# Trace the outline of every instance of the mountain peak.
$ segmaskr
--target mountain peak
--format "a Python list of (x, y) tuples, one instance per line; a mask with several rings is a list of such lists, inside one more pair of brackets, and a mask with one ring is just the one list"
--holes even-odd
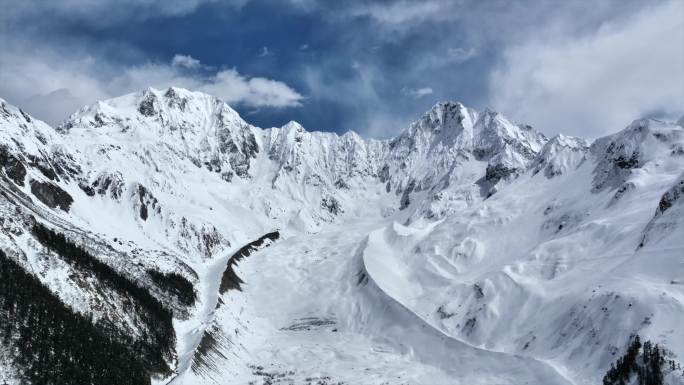
[(184, 131), (189, 128), (208, 128), (207, 123), (216, 122), (220, 124), (247, 125), (237, 112), (220, 99), (208, 94), (176, 87), (170, 87), (165, 90), (160, 90), (150, 87), (144, 90), (109, 99), (84, 107), (72, 115), (58, 127), (58, 131), (67, 131), (75, 127), (115, 128), (121, 131), (127, 131), (132, 128), (138, 131), (143, 127), (148, 130), (155, 128), (167, 128)]
[(458, 101), (447, 100), (443, 100), (436, 103), (431, 109), (448, 108), (466, 108), (464, 104), (462, 102)]
[(673, 122), (664, 122), (656, 119), (642, 118), (634, 121), (621, 131), (598, 139), (591, 146), (591, 152), (599, 162), (595, 170), (594, 191), (599, 191), (607, 187), (613, 188), (621, 185), (627, 181), (635, 171), (650, 163), (668, 162), (684, 153), (684, 132), (683, 127)]
[(434, 112), (438, 112), (453, 111), (465, 109), (467, 108), (463, 103), (459, 101), (447, 100), (436, 102), (426, 113)]
[(549, 147), (547, 148), (556, 147), (581, 148), (588, 148), (587, 142), (583, 139), (578, 137), (570, 136), (562, 134), (558, 134), (553, 137), (546, 143), (544, 147)]
[(298, 122), (293, 120), (290, 120), (280, 128), (287, 130), (292, 130), (296, 132), (303, 132), (307, 130)]
[(448, 145), (454, 145), (458, 142), (463, 144), (461, 139), (470, 137), (473, 125), (477, 117), (477, 112), (464, 106), (461, 102), (443, 101), (436, 104), (423, 114), (419, 120), (411, 124), (399, 137), (405, 136), (414, 137), (419, 134), (422, 136), (432, 137), (429, 141), (435, 140)]

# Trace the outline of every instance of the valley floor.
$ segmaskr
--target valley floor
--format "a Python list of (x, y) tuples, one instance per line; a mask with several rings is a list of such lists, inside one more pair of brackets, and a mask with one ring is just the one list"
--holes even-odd
[[(241, 297), (238, 301), (226, 303), (236, 315), (238, 327), (216, 321), (231, 340), (222, 354), (226, 358), (209, 370), (196, 373), (181, 359), (181, 370), (185, 372), (171, 382), (176, 385), (208, 381), (217, 383), (292, 384), (572, 384), (549, 365), (532, 359), (479, 349), (456, 340), (435, 329), (383, 292), (366, 272), (362, 256), (369, 232), (387, 223), (369, 222), (330, 228), (319, 234), (285, 234), (282, 239), (243, 260), (239, 265), (237, 274), (245, 281), (242, 292), (232, 291), (225, 295)], [(245, 368), (235, 368), (235, 361), (240, 361)], [(213, 280), (220, 279), (213, 269)], [(197, 332), (190, 339), (197, 343)]]

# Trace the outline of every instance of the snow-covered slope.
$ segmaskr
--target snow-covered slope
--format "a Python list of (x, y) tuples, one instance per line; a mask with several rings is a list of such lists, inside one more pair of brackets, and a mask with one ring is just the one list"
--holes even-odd
[(682, 145), (684, 130), (680, 125), (641, 119), (615, 135), (598, 140), (589, 151), (581, 141), (565, 137), (553, 138), (545, 147), (531, 169), (493, 196), (455, 215), (420, 229), (391, 224), (370, 234), (364, 254), (364, 263), (371, 278), (389, 295), (421, 317), (435, 328), (478, 347), (534, 357), (552, 363), (578, 383), (599, 381), (593, 375), (609, 365), (632, 334), (638, 333), (666, 347), (680, 358), (684, 353), (684, 333), (678, 326), (684, 311), (680, 281), (683, 273), (684, 231), (681, 216), (677, 217), (684, 157), (675, 150)]
[[(549, 140), (530, 126), (513, 123), (494, 111), (477, 112), (458, 103), (439, 103), (391, 140), (365, 139), (352, 132), (341, 135), (307, 131), (296, 122), (265, 130), (248, 124), (229, 106), (213, 96), (177, 88), (151, 89), (86, 106), (54, 129), (0, 100), (2, 249), (75, 311), (127, 331), (134, 339), (145, 340), (152, 329), (143, 308), (130, 309), (121, 291), (44, 244), (36, 231), (36, 222), (62, 235), (157, 299), (173, 312), (174, 352), (162, 356), (169, 369), (151, 372), (154, 382), (180, 384), (220, 384), (229, 376), (237, 383), (381, 383), (586, 384), (598, 382), (636, 333), (665, 347), (674, 358), (684, 356), (684, 336), (677, 326), (684, 316), (683, 220), (684, 128), (680, 124), (644, 119), (589, 146), (583, 139), (560, 135)], [(280, 237), (243, 246), (277, 229)], [(181, 295), (190, 284), (197, 300)], [(0, 367), (8, 361), (0, 348)], [(236, 265), (230, 257), (245, 254)]]

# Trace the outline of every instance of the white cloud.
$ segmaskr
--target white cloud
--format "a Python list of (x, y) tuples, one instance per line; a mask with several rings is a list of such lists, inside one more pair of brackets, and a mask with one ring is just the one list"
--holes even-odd
[(400, 26), (413, 22), (421, 22), (427, 20), (442, 20), (452, 18), (457, 15), (449, 12), (442, 12), (449, 7), (449, 1), (433, 0), (416, 1), (410, 0), (402, 0), (388, 3), (372, 3), (364, 2), (356, 3), (348, 12), (353, 16), (367, 16), (387, 25)]
[(20, 54), (15, 51), (11, 51), (6, 47), (2, 47), (3, 53), (0, 57), (0, 96), (42, 119), (52, 123), (65, 118), (70, 113), (81, 107), (88, 102), (99, 100), (111, 96), (103, 88), (101, 81), (86, 73), (86, 69), (94, 66), (94, 61), (89, 58), (68, 61), (60, 60), (57, 56), (44, 52), (39, 55)]
[(282, 82), (261, 77), (247, 78), (241, 75), (234, 69), (219, 71), (212, 79), (199, 87), (198, 89), (217, 96), (230, 103), (243, 103), (249, 106), (256, 107), (286, 107), (301, 106), (301, 102), (304, 98), (299, 93)]
[(499, 68), (491, 75), (490, 86), (494, 107), (516, 119), (530, 122), (551, 133), (560, 132), (593, 138), (621, 129), (633, 119), (656, 112), (668, 114), (681, 114), (684, 100), (684, 17), (684, 2), (673, 0), (646, 9), (632, 17), (605, 25), (594, 34), (571, 38), (548, 37), (509, 47)]
[(476, 56), (476, 51), (473, 47), (468, 49), (460, 47), (453, 47), (447, 49), (447, 53), (450, 59), (454, 62), (458, 63), (462, 63), (467, 61)]
[(172, 85), (200, 91), (219, 97), (229, 103), (242, 104), (253, 107), (273, 107), (277, 108), (301, 106), (303, 96), (283, 82), (261, 77), (247, 77), (238, 73), (236, 69), (227, 69), (221, 70), (208, 77), (194, 76), (179, 72), (172, 66), (161, 64), (146, 64), (148, 65), (127, 68), (121, 75), (115, 78), (107, 85), (107, 89), (116, 90), (116, 95), (138, 90), (151, 86), (157, 88), (165, 88)]
[[(592, 136), (618, 129), (639, 115), (676, 109), (674, 100), (681, 99), (681, 75), (672, 75), (681, 63), (682, 32), (662, 33), (647, 37), (649, 30), (663, 29), (683, 12), (680, 7), (653, 17), (656, 9), (670, 3), (646, 3), (639, 0), (606, 0), (587, 6), (586, 2), (559, 2), (539, 0), (512, 3), (484, 2), (473, 0), (442, 0), (350, 1), (340, 5), (311, 0), (290, 0), (296, 12), (314, 12), (341, 36), (326, 56), (316, 52), (302, 40), (298, 57), (308, 58), (286, 72), (300, 76), (312, 105), (320, 101), (331, 107), (329, 116), (339, 117), (338, 127), (315, 127), (324, 129), (351, 128), (377, 136), (389, 136), (418, 116), (436, 94), (482, 107), (488, 104), (515, 119), (529, 122), (550, 133), (557, 131)], [(216, 11), (226, 3), (230, 12), (250, 0), (118, 0), (67, 0), (55, 2), (0, 0), (0, 67), (0, 95), (53, 122), (86, 103), (153, 86), (159, 89), (171, 84), (213, 93), (231, 102), (256, 107), (299, 106), (304, 98), (296, 90), (277, 80), (249, 77), (227, 66), (210, 68), (189, 55), (178, 55), (168, 63), (145, 63), (149, 55), (123, 40), (98, 34), (56, 36), (49, 45), (43, 42), (44, 30), (53, 31), (53, 22), (96, 29), (151, 18), (179, 17), (215, 1)], [(117, 62), (139, 63), (135, 65), (120, 65), (104, 58), (116, 51)], [(269, 56), (272, 50), (258, 46), (251, 53)], [(411, 84), (417, 88), (397, 91), (397, 84)], [(350, 71), (340, 69), (353, 60)], [(607, 25), (596, 33), (597, 25)]]
[(424, 88), (412, 89), (405, 88), (401, 91), (406, 95), (408, 95), (416, 99), (418, 99), (428, 95), (433, 94), (433, 89), (429, 87), (422, 87)]
[(273, 56), (274, 54), (273, 52), (269, 50), (267, 46), (263, 46), (258, 56), (259, 57), (264, 57)]
[(177, 54), (172, 58), (172, 66), (177, 67), (182, 67), (190, 69), (197, 69), (202, 67), (200, 61), (190, 56)]
[[(31, 0), (16, 1), (12, 0), (0, 0), (0, 19), (9, 21), (26, 18), (39, 22), (41, 17), (57, 17), (64, 16), (97, 22), (100, 25), (108, 25), (125, 20), (136, 19), (140, 20), (152, 17), (167, 16), (181, 16), (191, 13), (204, 4), (214, 3), (219, 0), (67, 0), (53, 1)], [(221, 0), (221, 3), (236, 8), (244, 6), (249, 0)]]
[(6, 45), (0, 58), (0, 96), (25, 109), (38, 118), (53, 124), (60, 122), (83, 105), (151, 87), (164, 88), (172, 85), (210, 93), (230, 103), (256, 107), (285, 107), (300, 106), (303, 96), (283, 82), (261, 77), (248, 77), (240, 74), (234, 69), (224, 69), (210, 75), (201, 74), (208, 68), (190, 56), (176, 55), (170, 63), (150, 63), (132, 66), (119, 66), (89, 57), (75, 59), (70, 56), (47, 50), (32, 51), (30, 55)]

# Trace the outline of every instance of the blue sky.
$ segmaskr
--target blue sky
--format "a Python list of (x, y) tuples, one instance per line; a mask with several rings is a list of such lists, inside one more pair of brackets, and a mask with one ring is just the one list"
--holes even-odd
[(684, 110), (684, 2), (680, 0), (659, 1), (615, 0), (530, 0), (526, 1), (426, 0), (369, 1), (257, 0), (65, 0), (58, 2), (0, 0), (0, 96), (49, 122), (57, 123), (84, 104), (153, 86), (158, 88), (174, 85), (213, 93), (229, 102), (249, 122), (263, 127), (278, 126), (295, 119), (308, 129), (342, 132), (352, 129), (367, 137), (391, 137), (439, 100), (456, 100), (477, 109), (490, 107), (515, 120), (528, 123), (551, 135), (559, 132), (593, 138), (615, 131), (641, 116), (679, 117)]

